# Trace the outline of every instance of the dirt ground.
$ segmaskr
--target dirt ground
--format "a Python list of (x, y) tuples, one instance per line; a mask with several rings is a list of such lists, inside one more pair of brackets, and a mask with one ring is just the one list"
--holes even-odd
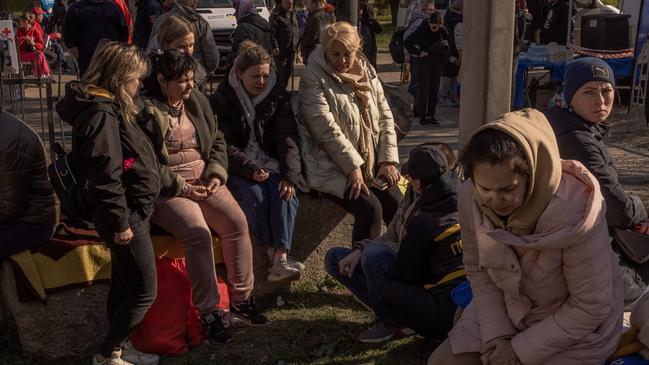
[(649, 206), (649, 128), (642, 114), (631, 113), (631, 115), (627, 114), (626, 109), (619, 108), (614, 113), (612, 120), (612, 128), (610, 137), (607, 141), (607, 145), (616, 165), (622, 183), (627, 191), (637, 195), (642, 199), (646, 206)]

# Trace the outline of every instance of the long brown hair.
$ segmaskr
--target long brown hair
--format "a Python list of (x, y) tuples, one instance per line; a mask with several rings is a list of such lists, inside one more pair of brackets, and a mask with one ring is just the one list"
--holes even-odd
[(133, 99), (129, 96), (124, 87), (127, 82), (135, 78), (142, 79), (148, 74), (150, 67), (148, 58), (144, 54), (137, 46), (127, 44), (113, 41), (101, 41), (98, 46), (91, 60), (88, 68), (81, 78), (81, 82), (87, 85), (93, 85), (104, 89), (113, 94), (121, 108), (127, 121), (132, 122), (137, 114), (137, 110)]

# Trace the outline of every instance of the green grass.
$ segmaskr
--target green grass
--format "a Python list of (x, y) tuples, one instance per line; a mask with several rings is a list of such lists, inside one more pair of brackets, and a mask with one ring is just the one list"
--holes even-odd
[(606, 5), (611, 5), (615, 7), (618, 7), (619, 5), (619, 0), (602, 0), (602, 2)]
[(31, 2), (28, 0), (2, 0), (8, 2), (7, 7), (8, 5), (8, 10), (14, 12), (14, 13), (18, 13), (22, 12), (24, 7), (28, 5)]
[(378, 49), (387, 49), (390, 41), (390, 39), (395, 30), (395, 26), (393, 26), (389, 21), (387, 22), (381, 22), (382, 29), (383, 29), (381, 33), (377, 35), (377, 45)]
[[(407, 338), (380, 345), (365, 345), (356, 341), (357, 335), (368, 327), (374, 316), (362, 307), (346, 292), (340, 290), (338, 285), (328, 283), (329, 290), (286, 292), (280, 294), (285, 302), (280, 308), (275, 304), (277, 296), (261, 298), (259, 302), (260, 308), (267, 308), (265, 313), (273, 322), (270, 326), (258, 328), (241, 328), (234, 331), (234, 340), (226, 345), (213, 345), (205, 344), (193, 349), (182, 357), (162, 358), (161, 365), (179, 365), (226, 364), (230, 365), (267, 364), (312, 364), (321, 365), (340, 364), (344, 365), (361, 364), (391, 365), (396, 364), (408, 365), (423, 364), (436, 345), (433, 341), (419, 338)], [(0, 323), (0, 364), (42, 365), (55, 363), (61, 365), (87, 365), (90, 361), (90, 354), (72, 358), (61, 359), (55, 362), (49, 362), (21, 352), (15, 328), (8, 322)]]

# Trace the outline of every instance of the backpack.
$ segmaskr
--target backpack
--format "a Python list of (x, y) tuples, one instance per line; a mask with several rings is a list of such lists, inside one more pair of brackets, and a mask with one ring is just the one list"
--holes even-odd
[(392, 58), (395, 63), (400, 64), (404, 63), (405, 59), (404, 40), (404, 34), (407, 28), (405, 27), (399, 27), (392, 35), (389, 44), (389, 48), (390, 54)]
[(73, 152), (66, 153), (59, 143), (55, 143), (52, 148), (57, 158), (48, 167), (48, 173), (52, 187), (59, 199), (61, 212), (75, 224), (75, 226), (83, 228), (93, 228), (91, 223), (87, 221), (86, 212), (86, 205), (83, 196), (88, 187), (88, 182), (86, 178), (82, 176), (75, 167), (74, 163)]

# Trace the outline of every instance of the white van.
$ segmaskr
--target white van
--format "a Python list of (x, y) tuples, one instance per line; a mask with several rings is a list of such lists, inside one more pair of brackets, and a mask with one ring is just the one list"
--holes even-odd
[[(237, 24), (234, 14), (233, 0), (199, 0), (196, 11), (208, 22), (213, 33), (214, 38), (222, 60), (225, 60), (227, 55), (231, 52), (232, 44), (231, 35), (236, 28)], [(258, 12), (264, 19), (269, 20), (270, 14), (268, 7), (263, 0), (252, 0), (257, 7)]]

